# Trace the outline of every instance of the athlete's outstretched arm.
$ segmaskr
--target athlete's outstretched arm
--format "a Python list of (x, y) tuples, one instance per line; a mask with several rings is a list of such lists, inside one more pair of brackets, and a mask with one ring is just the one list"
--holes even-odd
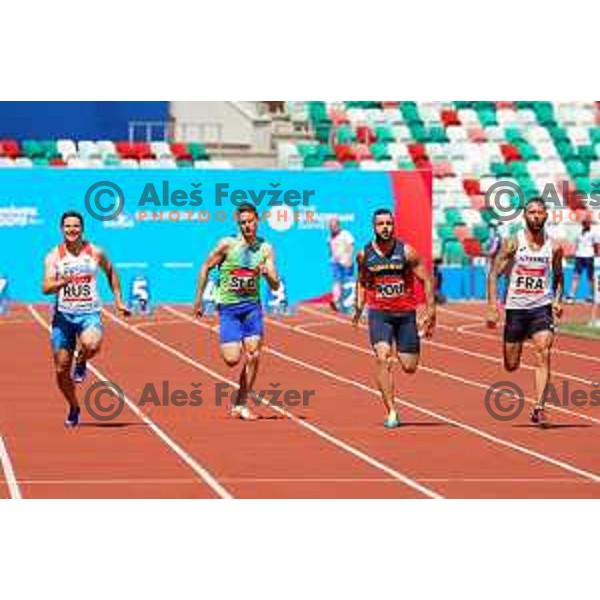
[(499, 318), (499, 313), (497, 303), (497, 286), (498, 276), (502, 274), (514, 256), (516, 249), (516, 240), (513, 238), (509, 238), (503, 241), (500, 251), (493, 262), (488, 275), (487, 282), (487, 294), (488, 308), (486, 317), (486, 321), (489, 327), (496, 328)]
[(280, 279), (276, 267), (273, 247), (267, 244), (265, 251), (265, 259), (263, 264), (261, 270), (271, 290), (276, 291), (280, 285)]
[(70, 281), (71, 277), (58, 277), (56, 273), (56, 266), (54, 254), (51, 252), (46, 257), (44, 261), (44, 273), (42, 285), (42, 290), (43, 294), (47, 295), (56, 293)]
[(197, 280), (196, 293), (193, 308), (193, 316), (201, 317), (203, 312), (203, 296), (208, 280), (208, 276), (211, 270), (218, 265), (225, 259), (230, 243), (228, 238), (222, 238), (208, 255), (199, 272)]
[(359, 323), (365, 304), (365, 290), (367, 274), (364, 265), (364, 254), (362, 250), (356, 254), (357, 272), (357, 276), (355, 290), (355, 294), (354, 311), (352, 320), (355, 327)]
[(424, 264), (419, 254), (411, 246), (406, 245), (406, 256), (414, 274), (423, 284), (425, 296), (426, 309), (422, 320), (422, 324), (424, 331), (426, 337), (431, 337), (435, 328), (436, 320), (436, 310), (434, 284), (433, 279)]
[(560, 319), (562, 315), (562, 302), (564, 287), (563, 256), (564, 253), (562, 245), (555, 243), (553, 246), (552, 267), (553, 271), (553, 290), (554, 294), (553, 307), (553, 311), (555, 319)]
[(120, 281), (116, 270), (111, 262), (103, 251), (99, 251), (99, 264), (105, 274), (112, 292), (113, 291), (115, 307), (120, 314), (124, 316), (130, 316), (130, 310), (123, 301), (121, 291)]

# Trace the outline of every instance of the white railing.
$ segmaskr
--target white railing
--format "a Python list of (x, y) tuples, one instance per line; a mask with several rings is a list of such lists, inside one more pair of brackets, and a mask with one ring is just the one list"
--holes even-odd
[(204, 144), (215, 144), (221, 148), (223, 141), (223, 125), (219, 123), (185, 122), (164, 121), (131, 121), (128, 125), (129, 142), (142, 141), (146, 142), (161, 141), (200, 142)]

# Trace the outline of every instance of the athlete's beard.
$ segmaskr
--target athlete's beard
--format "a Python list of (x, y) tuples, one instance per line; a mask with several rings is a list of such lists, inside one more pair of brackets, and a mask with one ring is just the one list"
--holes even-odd
[(538, 235), (543, 232), (545, 228), (546, 220), (542, 221), (544, 222), (538, 224), (538, 223), (526, 221), (526, 224), (529, 231), (534, 235)]
[(385, 248), (386, 247), (392, 242), (393, 238), (393, 233), (389, 232), (391, 233), (386, 237), (384, 237), (378, 234), (375, 235), (375, 241), (378, 246), (381, 247)]

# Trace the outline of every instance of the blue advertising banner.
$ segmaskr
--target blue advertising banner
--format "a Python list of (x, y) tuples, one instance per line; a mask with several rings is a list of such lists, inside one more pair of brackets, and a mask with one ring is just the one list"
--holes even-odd
[[(44, 255), (62, 240), (59, 224), (61, 214), (67, 210), (77, 210), (85, 216), (85, 237), (103, 248), (120, 273), (125, 298), (134, 278), (142, 277), (150, 284), (153, 302), (192, 302), (198, 270), (209, 252), (221, 236), (236, 234), (235, 210), (241, 201), (249, 201), (256, 205), (261, 216), (259, 234), (273, 245), (279, 270), (286, 283), (286, 292), (290, 304), (320, 296), (331, 290), (331, 270), (328, 241), (328, 220), (335, 215), (355, 239), (357, 249), (371, 238), (371, 215), (376, 208), (385, 207), (394, 210), (395, 200), (390, 174), (382, 172), (220, 171), (186, 169), (172, 170), (129, 170), (113, 169), (91, 170), (40, 168), (1, 170), (0, 175), (0, 272), (9, 280), (12, 300), (33, 302), (42, 301), (41, 286)], [(112, 298), (103, 280), (100, 289), (104, 302)], [(410, 210), (420, 210), (416, 200)]]

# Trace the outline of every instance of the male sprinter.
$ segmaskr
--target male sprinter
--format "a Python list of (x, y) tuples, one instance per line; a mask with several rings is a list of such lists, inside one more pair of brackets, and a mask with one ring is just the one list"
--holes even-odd
[(280, 280), (275, 265), (273, 248), (263, 239), (257, 236), (258, 214), (253, 204), (242, 203), (236, 212), (240, 235), (222, 238), (211, 252), (201, 268), (198, 278), (196, 296), (193, 309), (194, 316), (200, 318), (203, 313), (202, 299), (210, 271), (215, 267), (219, 267), (219, 279), (217, 293), (217, 308), (220, 319), (220, 350), (225, 363), (231, 367), (236, 366), (245, 354), (245, 362), (239, 378), (239, 389), (231, 410), (232, 416), (245, 420), (253, 420), (257, 418), (246, 405), (247, 398), (257, 376), (259, 355), (264, 330), (262, 308), (260, 300), (260, 276), (263, 275), (273, 292), (279, 288)]
[(385, 428), (396, 428), (401, 424), (394, 403), (393, 363), (393, 345), (404, 373), (414, 373), (417, 369), (420, 353), (420, 342), (416, 316), (417, 302), (414, 289), (414, 276), (423, 282), (426, 299), (426, 307), (421, 324), (426, 337), (431, 337), (435, 327), (436, 315), (433, 282), (416, 250), (395, 237), (393, 215), (388, 209), (379, 209), (373, 215), (373, 226), (375, 239), (364, 247), (357, 255), (358, 274), (353, 322), (358, 325), (365, 303), (367, 303), (370, 340), (377, 360), (377, 383), (387, 410), (387, 416), (384, 422)]
[(506, 300), (506, 313), (503, 350), (505, 370), (512, 372), (519, 368), (523, 342), (530, 337), (534, 346), (536, 359), (535, 376), (535, 387), (537, 403), (531, 413), (532, 423), (544, 423), (545, 390), (550, 380), (550, 353), (554, 337), (554, 320), (559, 319), (562, 313), (563, 276), (562, 261), (563, 255), (562, 246), (548, 238), (545, 226), (548, 215), (544, 200), (535, 198), (528, 201), (524, 214), (526, 228), (518, 233), (516, 237), (506, 239), (490, 271), (488, 278), (488, 307), (487, 322), (489, 327), (496, 327), (499, 319), (499, 312), (496, 302), (497, 279), (500, 274), (508, 270), (509, 282)]
[[(42, 288), (44, 294), (56, 294), (56, 300), (51, 335), (51, 341), (58, 385), (69, 406), (65, 427), (75, 427), (79, 424), (80, 410), (76, 395), (74, 383), (81, 383), (86, 377), (86, 362), (99, 352), (102, 339), (101, 306), (97, 290), (97, 275), (99, 267), (104, 271), (114, 295), (116, 309), (126, 317), (130, 312), (122, 301), (118, 275), (107, 257), (100, 248), (83, 239), (84, 221), (81, 213), (70, 211), (63, 214), (61, 218), (63, 242), (48, 253), (45, 259), (44, 274)], [(76, 345), (79, 345), (72, 376), (71, 371)]]

